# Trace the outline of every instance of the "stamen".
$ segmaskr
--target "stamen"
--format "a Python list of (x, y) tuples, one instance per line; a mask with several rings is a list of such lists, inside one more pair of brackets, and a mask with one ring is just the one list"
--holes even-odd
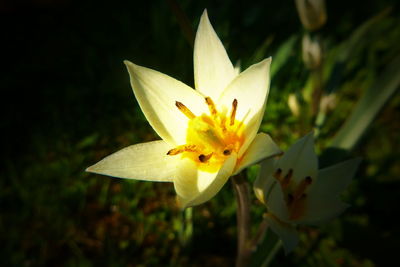
[(167, 154), (167, 155), (171, 155), (171, 156), (179, 154), (185, 152), (196, 152), (196, 146), (194, 145), (182, 145), (168, 151)]
[(235, 119), (237, 107), (238, 102), (237, 99), (234, 99), (232, 103), (232, 109), (230, 119), (230, 126), (234, 125), (235, 121)]
[(184, 104), (178, 101), (176, 101), (175, 104), (180, 111), (187, 117), (190, 119), (192, 119), (196, 117)]
[(277, 179), (278, 181), (282, 178), (280, 178), (282, 171), (279, 167), (274, 174), (273, 177)]
[(208, 155), (200, 154), (199, 157), (198, 156), (200, 162), (204, 163), (208, 161), (211, 157), (213, 153), (211, 153)]
[(215, 117), (217, 115), (217, 111), (214, 103), (210, 97), (205, 97), (206, 102), (208, 106), (209, 110), (211, 114), (211, 115)]
[(293, 169), (289, 169), (288, 173), (283, 177), (285, 178), (283, 178), (281, 183), (283, 188), (287, 187), (290, 183), (290, 181), (292, 177), (293, 173)]
[(300, 199), (309, 185), (311, 184), (312, 180), (313, 179), (309, 176), (308, 175), (305, 179), (300, 182), (300, 183), (297, 187), (294, 193), (295, 199)]

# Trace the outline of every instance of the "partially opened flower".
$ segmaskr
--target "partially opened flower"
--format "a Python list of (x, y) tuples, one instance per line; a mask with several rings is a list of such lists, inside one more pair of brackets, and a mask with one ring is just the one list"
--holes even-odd
[(254, 184), (255, 193), (258, 199), (266, 205), (268, 209), (266, 216), (268, 223), (271, 228), (281, 239), (287, 253), (291, 251), (298, 243), (298, 236), (295, 225), (302, 224), (316, 225), (329, 220), (341, 213), (348, 205), (344, 203), (340, 200), (340, 194), (349, 184), (360, 162), (358, 158), (345, 161), (330, 167), (318, 170), (318, 160), (314, 150), (314, 143), (313, 134), (311, 133), (296, 142), (280, 159), (268, 159), (262, 162), (260, 173)]
[(205, 11), (202, 15), (195, 40), (194, 53), (194, 77), (196, 90), (162, 73), (125, 61), (131, 80), (133, 91), (144, 114), (152, 127), (163, 140), (134, 145), (121, 150), (109, 156), (86, 170), (92, 172), (117, 177), (141, 180), (173, 182), (180, 204), (184, 207), (201, 204), (214, 196), (222, 187), (231, 175), (238, 173), (244, 168), (263, 159), (280, 153), (279, 149), (267, 134), (261, 133), (257, 134), (265, 109), (270, 84), (269, 71), (271, 59), (266, 59), (239, 74), (235, 70), (222, 44), (212, 27)]

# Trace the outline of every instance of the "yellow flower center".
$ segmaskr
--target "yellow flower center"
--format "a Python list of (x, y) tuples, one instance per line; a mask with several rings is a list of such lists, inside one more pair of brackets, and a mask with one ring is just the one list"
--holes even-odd
[(292, 220), (300, 219), (304, 215), (306, 208), (306, 200), (307, 196), (306, 192), (308, 188), (311, 184), (313, 180), (310, 176), (305, 177), (304, 179), (299, 182), (295, 184), (292, 179), (293, 173), (293, 169), (289, 169), (286, 175), (282, 177), (282, 169), (278, 168), (273, 176), (278, 180), (282, 188), (283, 194), (284, 192), (285, 201), (289, 211), (289, 219)]
[(183, 114), (189, 118), (188, 127), (186, 137), (186, 144), (177, 147), (168, 151), (168, 155), (175, 155), (179, 154), (194, 161), (200, 170), (208, 172), (214, 172), (218, 171), (228, 156), (233, 152), (238, 152), (244, 141), (244, 137), (243, 132), (244, 124), (235, 119), (238, 103), (235, 98), (232, 103), (232, 108), (228, 117), (226, 113), (219, 112), (216, 108), (214, 103), (211, 98), (206, 97), (205, 100), (210, 112), (210, 115), (204, 114), (200, 116), (196, 116), (182, 103), (177, 101), (176, 106)]

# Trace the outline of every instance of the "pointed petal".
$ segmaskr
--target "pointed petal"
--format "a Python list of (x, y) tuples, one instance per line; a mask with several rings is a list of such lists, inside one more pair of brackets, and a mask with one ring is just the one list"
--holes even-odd
[(272, 175), (275, 170), (275, 167), (276, 159), (272, 158), (265, 160), (261, 162), (261, 168), (257, 177), (254, 183), (253, 184), (253, 188), (256, 196), (262, 203), (266, 204), (267, 198), (265, 197), (270, 196), (268, 192), (271, 187), (276, 181), (276, 180)]
[(285, 251), (285, 255), (291, 252), (298, 245), (299, 239), (298, 233), (296, 229), (292, 226), (289, 224), (285, 223), (281, 221), (276, 217), (273, 214), (267, 213), (265, 217), (269, 226), (280, 238), (282, 240)]
[(264, 112), (269, 90), (270, 78), (269, 73), (271, 58), (269, 58), (251, 66), (243, 72), (238, 75), (229, 85), (225, 90), (218, 101), (218, 105), (230, 112), (233, 100), (237, 99), (238, 102), (236, 114), (236, 119), (243, 122), (245, 125), (245, 133), (246, 139), (239, 152), (238, 157), (241, 158), (241, 157), (253, 140), (259, 128)]
[(217, 100), (222, 92), (235, 77), (236, 73), (223, 45), (214, 30), (208, 18), (206, 9), (201, 17), (195, 40), (194, 49), (194, 76), (196, 89), (202, 93), (203, 95), (211, 97), (214, 101)]
[(277, 167), (282, 169), (283, 175), (289, 172), (289, 168), (293, 170), (293, 174), (292, 179), (296, 182), (302, 181), (305, 177), (310, 176), (314, 183), (317, 179), (318, 167), (318, 161), (317, 156), (314, 151), (314, 141), (313, 134), (312, 132), (300, 139), (294, 144), (284, 154), (277, 164)]
[(240, 172), (245, 168), (258, 162), (265, 158), (272, 157), (278, 155), (283, 152), (279, 148), (274, 142), (268, 134), (262, 133), (258, 133), (248, 148), (241, 159), (238, 163), (235, 170), (234, 175)]
[(323, 195), (337, 195), (341, 193), (350, 183), (361, 161), (361, 158), (354, 158), (334, 165), (323, 169), (319, 170), (318, 175), (318, 179), (312, 189), (316, 193)]
[(114, 177), (150, 181), (156, 181), (171, 182), (175, 174), (176, 165), (177, 161), (176, 157), (166, 155), (171, 146), (164, 141), (152, 141), (154, 142), (142, 143), (130, 146), (110, 155), (94, 165), (86, 169), (86, 171), (90, 172)]
[(214, 173), (205, 172), (198, 169), (195, 163), (189, 159), (182, 159), (182, 164), (178, 165), (176, 178), (174, 180), (175, 189), (179, 197), (180, 204), (184, 208), (201, 204), (207, 201), (216, 195), (220, 190), (232, 174), (234, 167), (236, 163), (237, 155), (233, 153), (226, 160), (218, 172)]
[(357, 169), (361, 159), (355, 158), (324, 169), (320, 170), (318, 175), (318, 179), (311, 188), (307, 196), (307, 206), (304, 216), (299, 221), (303, 223), (314, 224), (319, 224), (327, 221), (337, 216), (349, 206), (340, 200), (340, 194), (349, 184)]
[(207, 107), (204, 103), (204, 98), (197, 92), (183, 83), (157, 71), (136, 65), (128, 61), (124, 61), (130, 74), (131, 84), (136, 98), (143, 112), (150, 124), (160, 137), (167, 142), (174, 145), (180, 145), (185, 143), (186, 139), (186, 132), (188, 119), (176, 106), (176, 101), (183, 103), (195, 115), (200, 115), (207, 111)]

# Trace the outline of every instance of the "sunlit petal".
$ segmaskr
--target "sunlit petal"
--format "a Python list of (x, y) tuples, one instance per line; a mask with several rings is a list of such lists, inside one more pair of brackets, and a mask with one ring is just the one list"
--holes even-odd
[(309, 134), (300, 139), (294, 144), (284, 154), (277, 164), (278, 168), (282, 169), (283, 173), (287, 173), (291, 168), (293, 172), (292, 179), (295, 183), (301, 181), (306, 177), (310, 176), (315, 183), (317, 178), (318, 168), (318, 161), (317, 156), (314, 151), (314, 142), (313, 133), (309, 133)]
[(223, 45), (214, 30), (208, 18), (207, 11), (205, 10), (200, 20), (199, 26), (197, 31), (194, 48), (194, 76), (196, 88), (198, 90), (206, 96), (208, 96), (214, 99), (218, 99), (220, 95), (229, 83), (233, 80), (236, 75), (236, 73)]
[(278, 219), (278, 218), (271, 214), (267, 214), (266, 217), (267, 222), (269, 226), (280, 238), (282, 240), (285, 251), (286, 254), (290, 253), (297, 245), (299, 241), (299, 237), (297, 232), (295, 228), (289, 224), (283, 222)]
[(151, 142), (138, 144), (127, 147), (115, 153), (108, 156), (94, 165), (86, 169), (86, 171), (99, 174), (122, 178), (150, 181), (155, 181), (168, 182), (172, 181), (174, 176), (177, 162), (176, 157), (172, 157), (166, 155), (171, 146), (164, 141), (155, 141)]
[(176, 178), (174, 180), (175, 189), (179, 197), (180, 204), (184, 208), (201, 204), (207, 201), (217, 194), (232, 174), (236, 161), (237, 155), (234, 153), (229, 156), (221, 167), (219, 171), (214, 173), (204, 172), (198, 169), (198, 168), (194, 162), (188, 159), (182, 159), (182, 164), (178, 165)]
[(185, 143), (188, 118), (176, 107), (176, 100), (182, 103), (187, 107), (196, 115), (200, 115), (208, 110), (204, 103), (204, 99), (199, 93), (183, 83), (157, 71), (136, 65), (128, 61), (124, 61), (130, 75), (132, 88), (142, 110), (150, 124), (160, 137), (172, 145), (180, 145)]
[(235, 174), (239, 173), (241, 171), (245, 168), (258, 162), (266, 158), (276, 156), (282, 152), (268, 134), (262, 133), (258, 133), (239, 162), (236, 167)]
[(256, 135), (263, 117), (269, 90), (270, 79), (269, 72), (271, 58), (269, 58), (251, 66), (243, 72), (238, 75), (229, 85), (225, 90), (218, 101), (218, 106), (225, 108), (229, 111), (232, 107), (232, 101), (237, 98), (238, 104), (236, 114), (236, 119), (243, 122), (246, 126), (245, 131), (246, 140), (239, 152), (238, 157), (241, 157), (251, 143)]

